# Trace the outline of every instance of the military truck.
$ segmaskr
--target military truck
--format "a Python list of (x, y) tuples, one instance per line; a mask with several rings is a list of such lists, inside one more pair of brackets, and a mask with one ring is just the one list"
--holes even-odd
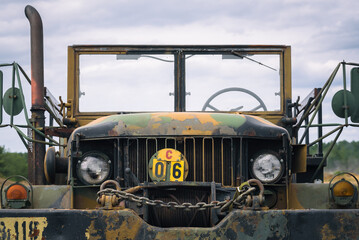
[[(340, 62), (322, 88), (316, 88), (303, 100), (292, 101), (291, 82), (291, 46), (277, 45), (74, 45), (68, 47), (67, 101), (57, 100), (44, 86), (42, 24), (40, 16), (33, 7), (27, 5), (25, 12), (31, 26), (31, 80), (17, 63), (7, 64), (13, 68), (13, 85), (4, 95), (1, 102), (6, 113), (10, 115), (10, 124), (18, 133), (29, 150), (29, 179), (22, 177), (17, 182), (1, 186), (0, 235), (4, 239), (249, 239), (353, 239), (359, 237), (358, 215), (358, 181), (352, 173), (341, 173), (328, 183), (323, 183), (323, 170), (329, 153), (323, 154), (322, 139), (337, 132), (331, 149), (345, 126), (357, 127), (359, 112), (354, 104), (358, 99), (358, 64)], [(334, 96), (332, 104), (334, 112), (345, 120), (345, 124), (337, 124), (333, 131), (323, 135), (322, 103), (340, 67), (344, 68), (343, 89)], [(26, 117), (29, 134), (24, 134), (13, 121), (13, 117), (26, 109), (20, 74), (31, 84), (32, 94), (31, 118)], [(351, 91), (346, 89), (345, 67), (351, 67)], [(317, 129), (318, 138), (309, 143), (309, 129)], [(309, 154), (308, 147), (318, 145), (318, 152)], [(45, 118), (49, 119), (49, 124), (45, 124)]]

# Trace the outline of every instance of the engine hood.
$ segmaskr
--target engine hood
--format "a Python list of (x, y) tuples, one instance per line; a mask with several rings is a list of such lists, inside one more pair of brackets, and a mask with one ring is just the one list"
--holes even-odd
[(259, 117), (240, 114), (218, 113), (190, 112), (169, 112), (167, 113), (144, 113), (128, 114), (112, 115), (100, 118), (84, 126), (78, 128), (72, 133), (71, 140), (76, 134), (80, 134), (82, 139), (111, 137), (142, 136), (242, 136), (266, 138), (279, 138), (288, 133), (284, 128), (277, 126), (266, 120)]

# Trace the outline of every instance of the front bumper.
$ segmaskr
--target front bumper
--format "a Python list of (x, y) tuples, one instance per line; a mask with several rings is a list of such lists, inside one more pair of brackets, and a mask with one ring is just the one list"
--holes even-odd
[(164, 228), (154, 227), (148, 224), (131, 210), (64, 210), (48, 209), (8, 210), (2, 209), (0, 213), (0, 239), (7, 239), (359, 239), (359, 210), (267, 210), (263, 211), (235, 210), (230, 213), (218, 224), (214, 227), (208, 228), (177, 228)]

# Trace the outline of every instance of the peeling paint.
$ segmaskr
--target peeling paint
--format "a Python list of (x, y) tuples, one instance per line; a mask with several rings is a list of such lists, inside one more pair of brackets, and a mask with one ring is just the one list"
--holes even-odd
[(0, 217), (0, 235), (1, 239), (26, 239), (30, 238), (43, 239), (43, 233), (48, 224), (46, 217), (8, 217), (4, 218)]
[(321, 239), (326, 240), (333, 240), (337, 238), (333, 235), (333, 233), (328, 224), (326, 224), (322, 227), (321, 232)]
[(247, 136), (270, 137), (277, 137), (287, 133), (285, 129), (275, 125), (261, 118), (238, 114), (193, 112), (189, 113), (183, 112), (171, 112), (169, 113), (151, 113), (129, 114), (113, 115), (100, 118), (89, 124), (75, 130), (73, 134), (80, 133), (85, 138), (113, 136), (154, 136), (158, 135), (165, 136), (171, 135), (176, 136), (210, 136), (219, 135), (236, 136), (240, 135)]
[[(25, 221), (28, 227), (33, 222), (39, 222), (36, 226), (37, 231), (31, 231), (27, 237), (39, 234), (37, 240), (41, 236), (45, 239), (149, 239), (272, 239), (358, 239), (359, 233), (359, 227), (356, 223), (359, 215), (359, 209), (337, 210), (265, 210), (261, 211), (241, 210), (235, 210), (229, 213), (223, 220), (213, 227), (182, 227), (162, 228), (149, 225), (134, 212), (128, 209), (120, 210), (68, 210), (28, 209), (23, 211), (15, 210), (3, 210), (3, 215), (0, 219), (0, 231), (2, 239), (7, 239), (7, 230), (17, 222)], [(9, 239), (15, 239), (15, 235), (10, 235)], [(40, 217), (29, 217), (31, 216), (42, 216)]]

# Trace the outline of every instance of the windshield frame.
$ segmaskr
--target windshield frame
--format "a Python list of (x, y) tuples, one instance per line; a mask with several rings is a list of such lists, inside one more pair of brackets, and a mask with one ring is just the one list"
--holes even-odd
[(122, 112), (121, 110), (113, 112), (80, 112), (79, 109), (80, 61), (80, 56), (84, 54), (89, 54), (93, 55), (100, 54), (144, 54), (148, 55), (155, 54), (170, 54), (174, 56), (174, 112), (186, 112), (186, 78), (185, 73), (186, 55), (197, 55), (230, 54), (234, 55), (239, 54), (253, 55), (260, 54), (275, 54), (279, 56), (280, 64), (279, 74), (280, 76), (280, 111), (255, 111), (251, 112), (245, 111), (235, 111), (237, 112), (222, 111), (220, 112), (237, 113), (242, 113), (264, 117), (274, 122), (271, 119), (278, 119), (285, 116), (286, 102), (291, 101), (291, 51), (290, 46), (276, 45), (232, 45), (228, 46), (222, 45), (199, 45), (195, 46), (165, 45), (93, 45), (76, 45), (68, 47), (68, 102), (71, 107), (69, 112), (67, 113), (67, 117), (74, 118), (78, 121), (83, 120), (87, 122), (95, 119), (101, 116), (105, 116), (113, 114), (135, 113), (130, 111)]

